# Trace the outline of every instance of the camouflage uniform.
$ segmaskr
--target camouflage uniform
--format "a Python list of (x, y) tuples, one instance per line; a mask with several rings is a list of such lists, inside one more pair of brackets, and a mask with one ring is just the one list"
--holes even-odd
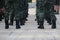
[(28, 0), (25, 0), (24, 4), (25, 6), (24, 10), (25, 8), (25, 17), (26, 15), (25, 20), (28, 16)]
[(13, 11), (13, 4), (10, 3), (12, 3), (11, 0), (6, 0), (5, 3), (5, 7), (6, 11), (4, 15), (5, 15), (5, 28), (8, 29), (9, 27), (9, 20), (10, 12)]
[(26, 19), (28, 16), (28, 0), (22, 0), (22, 4), (23, 12), (23, 17), (20, 21), (22, 26), (23, 24), (24, 26), (25, 21), (27, 21), (27, 19)]
[(25, 14), (26, 10), (25, 9), (25, 0), (21, 0), (21, 4), (22, 6), (20, 11), (22, 12), (22, 18), (20, 20), (20, 25), (24, 25), (25, 23), (26, 12)]
[[(15, 16), (15, 12), (14, 14), (15, 10), (14, 12), (14, 7), (13, 5), (13, 8), (10, 15), (10, 23), (8, 24), (13, 25), (14, 18)], [(13, 4), (14, 5), (14, 0), (13, 2), (12, 0)]]
[[(20, 28), (20, 25), (22, 22), (21, 22), (23, 18), (23, 12), (24, 14), (23, 8), (24, 10), (23, 5), (24, 4), (23, 0), (14, 0), (14, 4), (15, 2), (14, 7), (14, 9), (15, 13), (14, 11), (15, 14), (16, 26), (17, 29)], [(19, 24), (19, 23), (20, 23), (20, 24)]]
[[(54, 0), (37, 0), (37, 8), (36, 12), (37, 10), (36, 16), (38, 17), (39, 27), (38, 28), (44, 29), (44, 19), (45, 19), (49, 22), (53, 23), (52, 24), (52, 28), (56, 28), (56, 17), (54, 13)], [(47, 20), (47, 19), (48, 19), (49, 20)]]

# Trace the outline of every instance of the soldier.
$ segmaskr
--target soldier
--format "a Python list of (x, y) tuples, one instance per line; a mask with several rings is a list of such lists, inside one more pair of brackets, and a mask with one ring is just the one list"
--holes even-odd
[(24, 25), (25, 24), (25, 20), (26, 21), (28, 20), (26, 19), (28, 15), (28, 0), (23, 0), (22, 3), (22, 5), (23, 17), (20, 21), (20, 25)]
[(25, 5), (25, 0), (22, 0), (21, 2), (22, 8), (21, 6), (20, 12), (22, 9), (22, 17), (21, 15), (22, 18), (20, 20), (20, 25), (25, 25), (25, 19), (26, 15), (25, 11), (26, 13), (25, 7), (26, 3)]
[(10, 13), (11, 11), (10, 16), (10, 21), (9, 25), (13, 25), (14, 17), (15, 16), (14, 11), (14, 0), (12, 0), (11, 2), (10, 0), (11, 6), (12, 7)]
[[(36, 10), (36, 16), (38, 25), (42, 26), (42, 27), (40, 28), (44, 28), (42, 25), (43, 25), (44, 19), (44, 4), (45, 0), (37, 0), (37, 2), (36, 7), (37, 5)], [(41, 17), (41, 18), (40, 19), (40, 17)], [(39, 28), (39, 27), (38, 26), (38, 28)]]
[(37, 14), (39, 22), (39, 27), (38, 28), (44, 29), (44, 19), (48, 19), (50, 20), (46, 20), (51, 23), (52, 23), (52, 28), (55, 29), (56, 27), (56, 17), (54, 13), (54, 0), (37, 0)]
[(9, 25), (13, 25), (15, 14), (14, 15), (14, 10), (13, 10), (10, 15), (10, 21)]
[(13, 2), (10, 0), (6, 0), (5, 3), (5, 9), (6, 11), (4, 15), (5, 15), (5, 29), (8, 29), (9, 27), (9, 20), (10, 12), (13, 11), (13, 4), (12, 6)]
[(23, 2), (24, 4), (23, 0), (14, 0), (14, 4), (15, 2), (14, 6), (15, 4), (14, 9), (15, 13), (14, 11), (15, 15), (15, 19), (16, 23), (16, 29), (22, 28), (20, 26), (21, 23), (23, 23), (23, 16), (24, 10), (23, 12), (24, 7), (23, 9)]
[(13, 7), (13, 8), (10, 15), (10, 23), (8, 24), (13, 25), (13, 24), (14, 19), (15, 15), (14, 11), (15, 12), (14, 10), (14, 6), (13, 6), (14, 5), (14, 1), (13, 0), (11, 4), (13, 3), (13, 5), (12, 5)]
[(28, 16), (28, 0), (23, 0), (23, 11), (24, 11), (23, 15), (23, 19), (21, 21), (21, 25), (24, 25), (25, 21), (27, 21), (27, 19), (26, 19)]
[(0, 0), (0, 20), (1, 22), (4, 17), (4, 10), (5, 4), (4, 6), (5, 2), (4, 1), (6, 0)]
[(25, 8), (25, 10), (26, 14), (25, 12), (26, 16), (25, 18), (26, 22), (28, 20), (26, 19), (28, 16), (28, 0), (25, 0), (25, 4), (24, 2)]

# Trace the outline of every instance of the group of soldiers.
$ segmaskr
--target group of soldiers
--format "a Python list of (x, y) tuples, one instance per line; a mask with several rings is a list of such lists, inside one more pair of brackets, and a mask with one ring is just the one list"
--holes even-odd
[[(28, 16), (28, 0), (3, 0), (4, 2), (4, 6), (5, 10), (4, 13), (5, 25), (5, 29), (8, 29), (9, 27), (9, 25), (13, 25), (15, 19), (16, 23), (16, 29), (18, 29), (22, 27), (20, 26), (25, 24), (25, 20), (26, 21), (28, 20), (26, 19)], [(36, 19), (39, 26), (37, 27), (40, 29), (44, 29), (44, 19), (48, 21), (46, 22), (50, 24), (48, 25), (52, 25), (52, 28), (55, 29), (56, 27), (56, 19), (57, 19), (55, 15), (54, 5), (54, 3), (55, 5), (54, 0), (36, 0), (37, 4), (36, 2)], [(10, 19), (10, 23), (9, 21)]]
[[(26, 19), (28, 16), (28, 0), (3, 0), (4, 2), (4, 6), (5, 10), (4, 13), (5, 25), (5, 29), (8, 29), (9, 27), (9, 25), (13, 25), (14, 19), (16, 22), (16, 29), (22, 28), (19, 26), (24, 25), (25, 25), (25, 21), (27, 21), (27, 19)], [(9, 21), (10, 21), (10, 22), (9, 23)]]
[(40, 29), (44, 29), (44, 18), (47, 22), (48, 23), (50, 24), (48, 25), (52, 25), (52, 29), (55, 29), (56, 27), (56, 19), (57, 19), (55, 15), (54, 4), (55, 6), (55, 0), (37, 0), (37, 2), (36, 7), (37, 5), (36, 10), (36, 19), (39, 26), (37, 27)]
[[(16, 29), (22, 28), (20, 26), (20, 25), (24, 25), (26, 20), (28, 19), (26, 19), (28, 16), (28, 0), (7, 0), (5, 10), (6, 8), (5, 19), (5, 28), (8, 29), (9, 28), (9, 24), (12, 25), (13, 25), (14, 18), (15, 18), (16, 24)], [(9, 21), (9, 15), (10, 17), (10, 24)]]

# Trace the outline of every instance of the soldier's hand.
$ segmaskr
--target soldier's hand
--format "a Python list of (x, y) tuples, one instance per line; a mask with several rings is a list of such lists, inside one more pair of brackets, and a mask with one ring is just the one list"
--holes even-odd
[(5, 8), (3, 6), (2, 11), (4, 14), (5, 12)]

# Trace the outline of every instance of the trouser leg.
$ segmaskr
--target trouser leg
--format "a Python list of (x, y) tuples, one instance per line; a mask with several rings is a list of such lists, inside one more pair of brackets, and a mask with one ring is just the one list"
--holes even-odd
[(44, 29), (44, 13), (40, 13), (39, 16), (39, 24), (38, 28), (40, 29)]
[(0, 21), (2, 21), (2, 15), (0, 13)]
[(15, 16), (14, 11), (13, 11), (10, 16), (10, 25), (13, 25), (14, 17)]
[(8, 21), (10, 20), (5, 19), (5, 29), (8, 29), (9, 27)]
[(52, 11), (51, 16), (52, 28), (55, 29), (56, 27), (56, 21), (57, 19), (54, 12), (53, 13)]
[(4, 15), (5, 23), (5, 29), (8, 29), (9, 27), (9, 13), (5, 13)]
[(56, 16), (54, 14), (52, 17), (52, 28), (55, 29), (56, 27)]
[(45, 18), (47, 22), (47, 24), (48, 22), (50, 26), (51, 24), (51, 16), (50, 15), (46, 15)]
[(25, 19), (20, 19), (20, 25), (25, 25)]
[(19, 29), (20, 28), (19, 21), (20, 20), (16, 20), (16, 29)]

